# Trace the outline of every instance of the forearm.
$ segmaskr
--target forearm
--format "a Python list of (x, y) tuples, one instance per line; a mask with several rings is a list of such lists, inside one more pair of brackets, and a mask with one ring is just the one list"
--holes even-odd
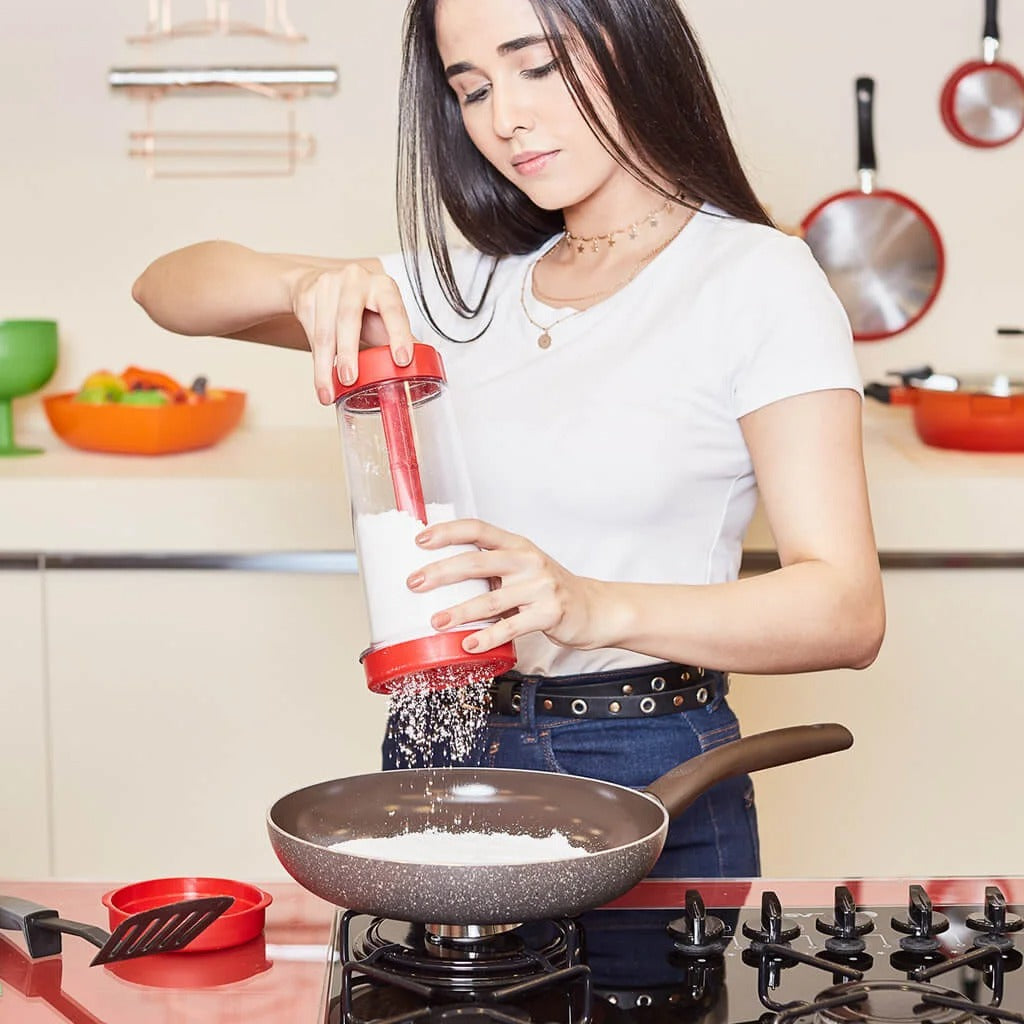
[(227, 241), (212, 241), (195, 244), (167, 254), (154, 261), (134, 283), (132, 294), (153, 320), (164, 328), (179, 334), (225, 336), (292, 313), (290, 279), (305, 269), (299, 262), (289, 257), (263, 253)]
[(884, 630), (884, 605), (876, 566), (867, 571), (845, 570), (818, 560), (792, 564), (770, 573), (723, 584), (692, 586), (601, 583), (595, 584), (596, 620), (602, 624), (599, 646), (623, 648), (656, 658), (728, 671), (756, 674), (792, 673), (841, 667), (862, 668), (874, 661)]

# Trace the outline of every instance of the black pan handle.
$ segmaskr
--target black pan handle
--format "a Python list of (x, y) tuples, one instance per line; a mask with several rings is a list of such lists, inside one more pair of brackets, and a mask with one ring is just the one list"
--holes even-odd
[(783, 765), (847, 749), (853, 744), (853, 736), (847, 728), (838, 724), (818, 724), (784, 728), (743, 738), (698, 755), (671, 770), (646, 787), (646, 792), (660, 800), (672, 818), (677, 817), (699, 797), (717, 783), (735, 776)]
[(1016, 327), (998, 327), (996, 334), (1002, 336), (1017, 336), (1024, 335), (1024, 328)]
[(98, 927), (62, 919), (56, 910), (21, 898), (0, 895), (0, 930), (20, 930), (24, 936), (29, 955), (34, 959), (62, 953), (61, 933), (76, 935), (101, 948), (109, 938), (109, 933)]
[(874, 141), (873, 118), (875, 82), (871, 77), (859, 77), (856, 81), (856, 98), (858, 121), (858, 171), (874, 173), (878, 169)]
[(998, 20), (998, 0), (986, 0), (985, 11), (985, 23), (983, 33), (983, 40), (991, 39), (998, 43), (1000, 38)]
[(891, 404), (892, 398), (892, 385), (879, 382), (870, 382), (864, 386), (864, 391), (865, 397), (871, 398), (884, 404)]

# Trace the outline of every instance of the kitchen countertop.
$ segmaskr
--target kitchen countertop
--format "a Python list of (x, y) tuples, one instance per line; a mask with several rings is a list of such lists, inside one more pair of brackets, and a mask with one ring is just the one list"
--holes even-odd
[[(43, 456), (0, 460), (0, 555), (22, 553), (244, 554), (351, 551), (353, 544), (340, 444), (332, 427), (240, 430), (214, 448), (194, 453), (148, 458), (85, 453), (66, 447), (56, 436), (20, 437), (20, 442), (42, 444), (47, 450)], [(866, 403), (864, 432), (867, 471), (878, 545), (883, 552), (1024, 553), (1024, 455), (955, 452), (930, 448), (919, 442), (907, 410)], [(748, 535), (747, 551), (770, 552), (774, 547), (767, 525), (759, 514)]]
[[(250, 1024), (319, 1022), (333, 907), (290, 882), (264, 885), (272, 897), (264, 934), (239, 947), (211, 953), (158, 955), (107, 967), (88, 967), (94, 948), (79, 938), (64, 935), (62, 955), (33, 961), (28, 957), (20, 934), (0, 932), (0, 1020), (33, 1024), (62, 1019), (81, 1024), (145, 1024), (170, 1021), (245, 1021)], [(708, 907), (757, 907), (765, 890), (775, 891), (784, 905), (831, 906), (835, 879), (792, 879), (644, 880), (609, 907), (683, 907), (686, 889), (699, 887)], [(910, 879), (844, 879), (859, 906), (904, 903), (909, 880), (923, 884), (936, 904), (977, 904), (986, 884), (998, 884), (1012, 906), (1024, 899), (1024, 879), (1014, 878), (994, 880), (982, 877), (940, 880)], [(64, 919), (107, 926), (101, 894), (121, 883), (71, 882), (0, 882), (0, 892), (41, 903), (58, 911)]]

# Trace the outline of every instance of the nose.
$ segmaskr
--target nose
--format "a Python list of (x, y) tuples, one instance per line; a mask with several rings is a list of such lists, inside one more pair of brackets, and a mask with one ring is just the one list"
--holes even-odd
[(518, 130), (531, 130), (534, 126), (534, 116), (521, 89), (510, 83), (492, 83), (492, 108), (493, 130), (498, 137), (511, 140)]

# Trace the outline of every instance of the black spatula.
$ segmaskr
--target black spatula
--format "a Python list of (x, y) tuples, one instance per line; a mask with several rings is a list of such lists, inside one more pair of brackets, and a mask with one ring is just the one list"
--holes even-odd
[(34, 959), (60, 954), (62, 947), (61, 933), (72, 934), (85, 939), (100, 949), (89, 966), (123, 961), (157, 953), (173, 952), (181, 949), (202, 932), (235, 902), (232, 896), (207, 897), (182, 901), (132, 915), (121, 922), (112, 934), (96, 926), (62, 919), (56, 910), (19, 898), (0, 895), (0, 929), (20, 930), (24, 935), (29, 955)]

